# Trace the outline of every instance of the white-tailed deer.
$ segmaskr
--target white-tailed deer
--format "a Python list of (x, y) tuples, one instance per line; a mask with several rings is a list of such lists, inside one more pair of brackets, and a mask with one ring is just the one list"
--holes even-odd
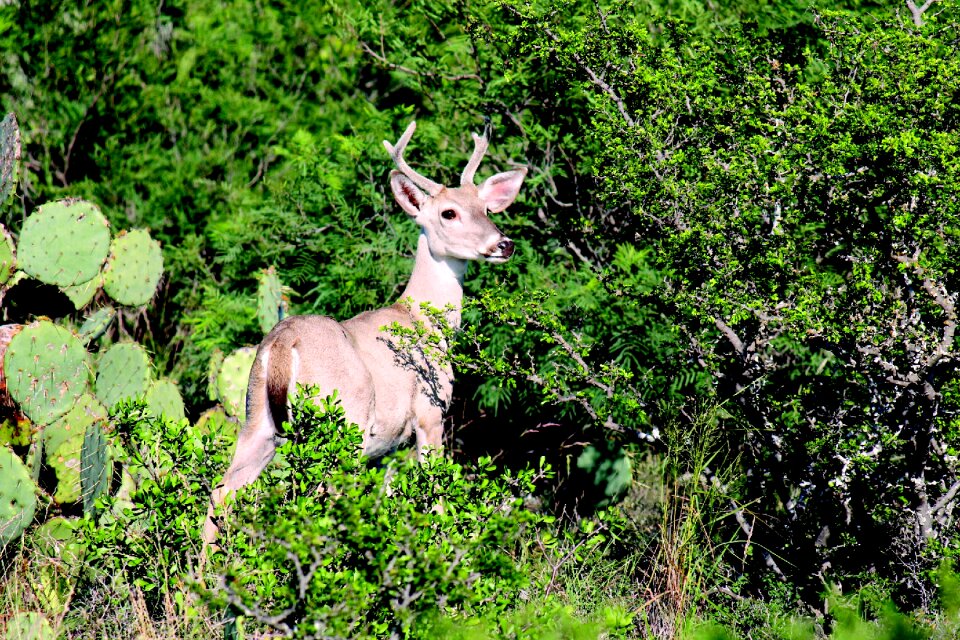
[(420, 320), (430, 325), (429, 316), (420, 309), (448, 309), (447, 322), (459, 327), (463, 293), (462, 282), (469, 260), (503, 263), (513, 255), (514, 245), (488, 218), (488, 212), (501, 212), (515, 200), (526, 173), (526, 167), (496, 174), (476, 186), (473, 177), (488, 146), (487, 137), (473, 134), (475, 149), (462, 174), (459, 187), (448, 188), (413, 171), (403, 159), (403, 152), (416, 128), (412, 121), (395, 146), (383, 142), (400, 171), (392, 170), (389, 183), (399, 206), (421, 226), (413, 271), (399, 302), (384, 308), (368, 311), (341, 323), (324, 316), (292, 316), (279, 323), (261, 343), (251, 371), (247, 394), (247, 416), (238, 438), (235, 454), (221, 484), (213, 491), (203, 534), (205, 544), (213, 543), (219, 531), (214, 520), (215, 510), (230, 492), (253, 481), (273, 457), (278, 428), (288, 418), (288, 398), (298, 383), (316, 385), (322, 398), (337, 389), (347, 419), (362, 429), (364, 454), (374, 458), (386, 454), (414, 435), (419, 452), (442, 445), (443, 415), (452, 395), (452, 371), (448, 363), (433, 362), (422, 354), (401, 354), (385, 328), (394, 323), (410, 327)]

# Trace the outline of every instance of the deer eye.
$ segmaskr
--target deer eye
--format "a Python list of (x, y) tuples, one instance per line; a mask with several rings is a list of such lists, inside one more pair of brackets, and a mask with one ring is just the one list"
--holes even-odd
[(446, 209), (441, 212), (441, 217), (445, 220), (451, 221), (457, 219), (458, 215), (455, 210), (450, 209)]

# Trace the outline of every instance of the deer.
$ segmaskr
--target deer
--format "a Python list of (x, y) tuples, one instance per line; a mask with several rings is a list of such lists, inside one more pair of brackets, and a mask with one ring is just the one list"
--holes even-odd
[(444, 414), (452, 398), (453, 371), (446, 359), (400, 353), (391, 338), (390, 326), (416, 327), (418, 322), (436, 331), (436, 310), (442, 310), (446, 324), (453, 329), (460, 328), (464, 278), (469, 262), (505, 263), (513, 256), (515, 245), (487, 216), (504, 210), (515, 201), (527, 172), (526, 166), (496, 174), (476, 186), (474, 176), (489, 146), (488, 127), (482, 135), (472, 134), (475, 148), (462, 173), (458, 187), (447, 187), (414, 171), (402, 156), (417, 126), (413, 120), (395, 145), (382, 141), (397, 168), (390, 172), (390, 188), (397, 203), (420, 227), (412, 273), (397, 303), (363, 313), (342, 322), (320, 315), (289, 316), (277, 324), (260, 344), (250, 373), (246, 401), (246, 420), (239, 432), (233, 458), (219, 485), (212, 491), (203, 533), (204, 548), (214, 545), (219, 532), (216, 513), (231, 493), (255, 480), (273, 458), (281, 425), (289, 419), (289, 399), (299, 384), (316, 389), (316, 398), (337, 393), (348, 422), (358, 425), (362, 433), (362, 451), (368, 459), (378, 460), (414, 437), (420, 460), (431, 450), (442, 450)]

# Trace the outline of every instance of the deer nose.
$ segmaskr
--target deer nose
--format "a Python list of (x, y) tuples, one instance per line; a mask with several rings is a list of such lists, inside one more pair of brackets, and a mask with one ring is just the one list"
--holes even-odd
[(497, 244), (497, 248), (502, 257), (508, 258), (513, 255), (514, 249), (514, 242), (508, 238), (504, 238)]

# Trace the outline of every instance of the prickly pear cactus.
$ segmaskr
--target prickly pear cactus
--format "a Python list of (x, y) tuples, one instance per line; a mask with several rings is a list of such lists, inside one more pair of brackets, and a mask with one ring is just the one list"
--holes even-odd
[(45, 612), (52, 616), (60, 615), (68, 603), (74, 585), (76, 581), (77, 569), (83, 555), (83, 546), (77, 539), (75, 531), (77, 521), (61, 517), (53, 517), (30, 533), (30, 562), (25, 572), (33, 592)]
[(86, 516), (94, 515), (96, 500), (107, 492), (110, 483), (111, 467), (107, 453), (107, 441), (100, 421), (87, 426), (85, 432), (81, 450), (80, 467), (80, 484), (83, 506), (83, 511)]
[(145, 230), (135, 230), (128, 232), (121, 232), (113, 241), (109, 260), (104, 270), (104, 289), (108, 295), (120, 304), (134, 306), (146, 305), (152, 299), (163, 272), (163, 260), (159, 242), (153, 240)]
[(21, 151), (20, 133), (14, 113), (9, 113), (0, 123), (0, 205), (5, 204), (14, 192), (17, 181)]
[(219, 401), (219, 394), (217, 390), (217, 381), (222, 364), (224, 360), (224, 354), (219, 348), (215, 348), (208, 363), (207, 381), (208, 383), (207, 388), (208, 398), (213, 401)]
[(89, 304), (103, 283), (103, 277), (98, 273), (95, 277), (88, 281), (75, 285), (61, 287), (61, 291), (70, 299), (74, 306), (74, 308), (78, 310)]
[(161, 379), (151, 383), (146, 395), (146, 400), (149, 410), (156, 415), (164, 415), (167, 419), (180, 420), (185, 417), (185, 410), (183, 401), (177, 385), (168, 379)]
[(244, 422), (246, 415), (245, 400), (249, 376), (256, 354), (256, 349), (252, 347), (244, 347), (233, 352), (224, 359), (217, 378), (217, 388), (218, 396), (228, 414)]
[(53, 501), (59, 504), (64, 504), (77, 502), (81, 496), (80, 476), (81, 466), (81, 453), (83, 441), (83, 431), (78, 432), (71, 432), (69, 438), (60, 440), (58, 448), (49, 448), (46, 452), (46, 463), (55, 473), (57, 480), (56, 489), (53, 494)]
[(39, 480), (40, 470), (42, 466), (43, 452), (43, 438), (35, 438), (30, 444), (29, 448), (24, 461), (26, 467), (34, 484), (38, 484)]
[(62, 200), (41, 206), (25, 220), (19, 237), (18, 256), (18, 268), (43, 282), (59, 286), (71, 286), (89, 281), (97, 275), (108, 253), (110, 245), (109, 225), (97, 206), (92, 203), (80, 200)]
[(95, 388), (97, 396), (107, 407), (111, 407), (120, 400), (140, 397), (147, 391), (151, 375), (150, 359), (145, 349), (138, 343), (126, 342), (112, 345), (101, 357), (97, 367)]
[(32, 432), (31, 424), (28, 420), (15, 417), (0, 419), (0, 446), (8, 445), (19, 446), (26, 446), (30, 444)]
[(18, 456), (9, 447), (0, 447), (0, 548), (18, 538), (32, 521), (37, 505), (37, 489), (27, 469)]
[(73, 405), (77, 398), (87, 390), (89, 383), (89, 370), (87, 364), (87, 352), (79, 338), (71, 332), (46, 320), (42, 320), (25, 327), (11, 339), (3, 360), (3, 372), (8, 391), (26, 415), (37, 425), (47, 424), (65, 414)]
[(12, 237), (2, 224), (0, 227), (0, 287), (8, 282), (15, 271), (16, 267), (16, 259), (15, 246)]
[(266, 335), (278, 323), (282, 320), (286, 312), (286, 302), (283, 297), (281, 284), (275, 269), (272, 265), (271, 267), (261, 272), (259, 278), (257, 299), (258, 303), (257, 314), (262, 330)]
[(79, 330), (79, 337), (88, 345), (95, 340), (99, 338), (106, 332), (116, 315), (116, 311), (113, 307), (107, 306), (101, 308), (85, 319)]
[(55, 502), (62, 504), (79, 501), (81, 494), (82, 453), (86, 432), (92, 428), (100, 429), (107, 416), (106, 408), (90, 394), (83, 394), (67, 414), (44, 428), (43, 435), (45, 454), (47, 463), (55, 472), (57, 479), (56, 490), (53, 497)]
[(237, 422), (229, 417), (222, 407), (214, 407), (201, 414), (193, 428), (195, 433), (202, 435), (212, 435), (225, 438), (231, 442), (235, 441), (238, 429)]
[(55, 640), (56, 636), (49, 622), (43, 614), (38, 612), (21, 612), (13, 615), (7, 620), (4, 640)]
[[(8, 324), (6, 325), (0, 325), (0, 409), (5, 413), (12, 413), (15, 417), (19, 417), (19, 412), (16, 411), (16, 404), (10, 395), (8, 391), (3, 368), (3, 363), (8, 346), (13, 337), (22, 329), (24, 325), (18, 324)], [(0, 301), (2, 301), (2, 296), (0, 296)]]

